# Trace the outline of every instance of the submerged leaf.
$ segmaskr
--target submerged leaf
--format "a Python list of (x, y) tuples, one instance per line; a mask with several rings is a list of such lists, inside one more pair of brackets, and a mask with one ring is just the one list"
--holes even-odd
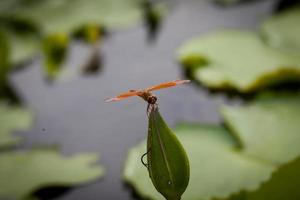
[(60, 71), (61, 70), (61, 66), (64, 61), (66, 55), (69, 42), (67, 35), (63, 34), (56, 34), (48, 37), (44, 40), (43, 47), (45, 58), (46, 65), (45, 65), (47, 77), (51, 79), (56, 77)]
[(56, 150), (34, 150), (26, 152), (9, 152), (0, 154), (0, 199), (23, 199), (30, 196), (33, 192), (43, 187), (50, 186), (70, 186), (83, 183), (97, 179), (103, 174), (103, 168), (98, 166), (92, 166), (90, 165), (97, 161), (97, 156), (93, 154), (82, 154), (66, 158), (62, 157)]
[(15, 106), (10, 106), (1, 101), (0, 102), (0, 147), (6, 147), (14, 145), (18, 143), (20, 139), (19, 137), (12, 135), (13, 131), (24, 130), (28, 129), (31, 126), (32, 122), (32, 114), (27, 111), (19, 107)]
[(246, 106), (239, 107), (227, 106), (223, 106), (222, 113), (226, 122), (226, 123), (235, 135), (240, 141), (243, 151), (247, 154), (274, 163), (284, 163), (296, 158), (300, 155), (300, 147), (299, 143), (300, 139), (300, 125), (299, 121), (300, 117), (300, 93), (294, 94), (286, 94), (267, 94), (262, 96), (253, 102)]
[(246, 93), (287, 81), (293, 80), (300, 81), (300, 57), (295, 55), (285, 54), (263, 44), (255, 33), (244, 31), (220, 31), (222, 32), (213, 33), (206, 36), (190, 40), (179, 49), (179, 59), (183, 66), (190, 70), (193, 77), (209, 88), (218, 89), (234, 89)]
[(7, 76), (9, 69), (9, 44), (7, 40), (6, 34), (4, 34), (1, 30), (0, 32), (0, 96), (2, 96), (3, 95), (7, 80)]
[(79, 39), (82, 39), (87, 42), (91, 44), (95, 44), (100, 40), (101, 40), (105, 33), (105, 32), (104, 28), (96, 24), (87, 24), (85, 25), (74, 32), (74, 36)]
[[(267, 180), (275, 167), (267, 163), (245, 155), (241, 153), (237, 150), (237, 144), (227, 131), (221, 127), (217, 126), (198, 125), (188, 124), (182, 124), (175, 131), (178, 138), (186, 150), (190, 161), (190, 165), (191, 173), (189, 186), (181, 199), (194, 200), (208, 200), (214, 197), (224, 198), (241, 190), (252, 190), (257, 189), (261, 182)], [(150, 180), (147, 176), (147, 170), (139, 163), (139, 158), (145, 150), (145, 141), (143, 143), (131, 149), (125, 166), (124, 175), (124, 179), (133, 186), (142, 197), (158, 200), (164, 198), (157, 193), (152, 185)]]
[(264, 22), (262, 26), (262, 33), (265, 40), (269, 45), (273, 47), (282, 49), (291, 53), (293, 52), (296, 53), (300, 56), (300, 24), (299, 26), (300, 18), (300, 6), (292, 9), (287, 10), (272, 17)]
[(174, 134), (166, 124), (160, 114), (158, 108), (154, 108), (151, 112), (149, 116), (149, 125), (147, 145), (147, 157), (149, 174), (153, 184), (158, 191), (168, 200), (179, 200), (186, 189), (189, 182), (190, 171), (188, 158), (182, 146)]

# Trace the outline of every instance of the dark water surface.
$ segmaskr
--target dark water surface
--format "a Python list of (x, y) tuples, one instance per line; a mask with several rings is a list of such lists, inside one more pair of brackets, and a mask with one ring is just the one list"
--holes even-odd
[[(137, 89), (158, 83), (183, 77), (180, 68), (175, 59), (176, 48), (191, 37), (222, 28), (234, 27), (252, 29), (258, 28), (260, 21), (271, 14), (275, 1), (257, 1), (228, 8), (223, 8), (203, 0), (181, 0), (174, 6), (166, 18), (161, 29), (156, 42), (149, 44), (146, 39), (145, 29), (141, 26), (136, 26), (120, 32), (113, 33), (102, 44), (102, 55), (104, 59), (104, 67), (98, 75), (87, 77), (79, 77), (50, 84), (45, 83), (41, 75), (41, 62), (38, 58), (27, 68), (14, 74), (12, 79), (26, 105), (35, 111), (36, 119), (32, 130), (22, 134), (25, 138), (25, 147), (44, 144), (59, 144), (64, 154), (69, 155), (81, 152), (90, 152), (101, 153), (101, 163), (106, 169), (105, 177), (99, 181), (74, 189), (58, 199), (65, 200), (133, 199), (129, 189), (124, 184), (121, 179), (123, 165), (129, 148), (146, 137), (147, 129), (146, 104), (138, 98), (134, 98), (120, 102), (107, 104), (102, 100), (129, 89)], [(179, 121), (185, 121), (219, 123), (221, 119), (218, 113), (218, 106), (224, 101), (229, 102), (221, 95), (212, 95), (193, 84), (157, 92), (161, 112), (167, 122), (172, 126)], [(68, 66), (77, 66), (87, 58), (88, 52), (87, 48), (78, 43), (73, 45)]]

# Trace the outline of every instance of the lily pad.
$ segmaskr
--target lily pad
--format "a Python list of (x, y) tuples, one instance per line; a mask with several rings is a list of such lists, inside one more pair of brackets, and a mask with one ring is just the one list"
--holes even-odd
[(294, 94), (267, 94), (263, 95), (253, 102), (241, 107), (225, 106), (222, 109), (222, 113), (226, 122), (226, 123), (241, 143), (243, 152), (248, 155), (274, 163), (281, 164), (292, 160), (300, 155), (300, 147), (299, 143), (300, 139), (300, 125), (299, 121), (300, 117), (300, 93)]
[(289, 163), (282, 166), (276, 171), (272, 174), (272, 178), (268, 181), (265, 183), (263, 183), (259, 190), (252, 192), (249, 194), (247, 199), (252, 200), (263, 200), (267, 199), (274, 200), (281, 200), (283, 199), (296, 200), (300, 199), (300, 193), (299, 189), (300, 181), (300, 157), (297, 158), (297, 159)]
[(292, 80), (300, 81), (300, 57), (295, 55), (287, 54), (277, 51), (261, 42), (260, 38), (255, 33), (246, 31), (220, 31), (188, 41), (179, 49), (179, 60), (186, 69), (191, 71), (193, 77), (209, 88), (216, 89), (235, 89), (242, 93), (253, 92), (259, 89)]
[(8, 34), (8, 42), (9, 40), (11, 50), (10, 61), (12, 65), (16, 65), (26, 61), (37, 53), (40, 49), (40, 43), (39, 39), (36, 35), (32, 34), (22, 35), (18, 35), (13, 33), (9, 33), (11, 34)]
[(0, 101), (0, 147), (6, 147), (10, 146), (15, 145), (20, 141), (20, 137), (16, 136), (13, 135), (13, 131), (30, 129), (29, 128), (32, 123), (32, 114), (28, 111), (20, 107), (16, 106), (10, 106), (5, 103), (2, 101)]
[(269, 19), (264, 22), (262, 26), (262, 33), (265, 40), (270, 46), (284, 50), (290, 53), (294, 52), (300, 55), (300, 28), (299, 24), (300, 18), (300, 6), (292, 9), (290, 9), (273, 16)]
[(25, 18), (31, 20), (40, 26), (43, 33), (50, 34), (63, 33), (68, 34), (73, 32), (77, 29), (87, 24), (97, 24), (111, 29), (128, 26), (142, 20), (142, 11), (140, 7), (141, 1), (139, 0), (92, 0), (88, 1), (82, 0), (75, 0), (71, 1), (67, 0), (58, 1), (48, 0), (43, 1), (35, 1), (32, 3), (26, 3), (15, 10), (16, 14)]
[[(190, 182), (186, 191), (183, 195), (181, 199), (196, 200), (202, 199), (207, 200), (213, 198), (224, 198), (233, 193), (243, 190), (252, 190), (257, 189), (261, 182), (267, 180), (274, 169), (273, 165), (246, 156), (238, 151), (236, 142), (224, 128), (217, 126), (200, 125), (190, 124), (182, 124), (175, 129), (175, 133), (187, 152), (190, 162), (191, 175), (190, 176)], [(140, 161), (140, 157), (145, 152), (146, 142), (142, 143), (131, 149), (127, 159), (124, 171), (124, 179), (134, 187), (138, 194), (145, 198), (154, 199), (164, 199), (155, 189), (150, 180), (147, 170)]]
[(280, 200), (284, 199), (293, 200), (300, 200), (300, 193), (299, 189), (300, 181), (300, 170), (299, 172), (300, 164), (300, 156), (298, 158), (292, 161), (281, 166), (273, 173), (271, 178), (267, 181), (263, 183), (259, 189), (254, 191), (249, 192), (243, 191), (237, 194), (235, 194), (225, 200), (267, 200), (265, 199), (272, 200)]
[(93, 154), (81, 154), (70, 157), (64, 157), (54, 150), (44, 149), (46, 150), (34, 150), (26, 152), (9, 152), (0, 154), (0, 199), (24, 199), (28, 197), (37, 190), (47, 186), (71, 186), (84, 183), (95, 180), (103, 175), (103, 168), (99, 166), (90, 166), (98, 160), (97, 155)]

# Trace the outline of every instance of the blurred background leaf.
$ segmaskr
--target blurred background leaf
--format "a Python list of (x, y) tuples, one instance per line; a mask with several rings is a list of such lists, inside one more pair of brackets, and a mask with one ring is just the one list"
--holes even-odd
[(191, 70), (192, 76), (207, 87), (214, 89), (234, 89), (242, 93), (253, 92), (271, 85), (293, 80), (299, 81), (300, 73), (300, 57), (295, 55), (286, 54), (277, 51), (263, 44), (256, 33), (247, 31), (232, 31), (221, 31), (213, 33), (190, 40), (183, 44), (179, 49), (178, 58), (184, 67)]
[(300, 183), (300, 176), (299, 172), (300, 162), (300, 156), (298, 158), (288, 163), (281, 166), (273, 173), (271, 178), (267, 181), (263, 183), (258, 190), (247, 192), (243, 191), (237, 194), (235, 194), (225, 200), (266, 200), (264, 199), (273, 200), (279, 200), (288, 199), (295, 200), (300, 198), (300, 193), (298, 187)]
[(252, 102), (245, 106), (236, 107), (232, 106), (223, 106), (222, 111), (226, 124), (230, 129), (231, 131), (240, 142), (242, 147), (242, 151), (246, 154), (276, 164), (282, 164), (290, 161), (296, 158), (300, 155), (300, 147), (299, 143), (300, 139), (300, 126), (299, 122), (300, 116), (300, 93), (292, 94), (287, 93), (285, 94), (268, 94), (262, 95)]
[(284, 11), (276, 15), (265, 21), (262, 25), (262, 31), (263, 37), (267, 44), (273, 47), (278, 48), (287, 52), (296, 54), (300, 57), (300, 26), (296, 25), (300, 20), (300, 4), (299, 6)]
[(33, 119), (32, 114), (27, 110), (18, 106), (9, 106), (6, 102), (2, 101), (0, 101), (0, 124), (1, 122), (0, 131), (0, 147), (9, 147), (17, 145), (20, 141), (22, 139), (18, 136), (14, 135), (15, 131), (20, 131), (27, 130), (31, 127)]
[(103, 175), (103, 168), (98, 166), (90, 166), (98, 160), (97, 155), (93, 154), (80, 154), (70, 157), (63, 157), (55, 150), (33, 150), (25, 152), (8, 152), (0, 153), (0, 198), (17, 199), (25, 199), (29, 197), (37, 190), (43, 187), (50, 186), (65, 186), (82, 184), (90, 181), (95, 180)]
[[(17, 64), (27, 60), (37, 53), (41, 46), (44, 46), (44, 50), (46, 61), (45, 73), (47, 77), (52, 79), (58, 75), (63, 62), (65, 58), (67, 48), (69, 47), (68, 43), (62, 42), (58, 37), (64, 35), (64, 41), (68, 40), (81, 29), (81, 37), (86, 41), (90, 43), (95, 44), (98, 40), (102, 39), (104, 34), (102, 30), (118, 30), (142, 22), (149, 15), (144, 15), (144, 12), (156, 13), (153, 18), (154, 22), (149, 24), (157, 24), (160, 19), (158, 12), (154, 11), (156, 6), (152, 7), (152, 3), (149, 4), (150, 6), (148, 10), (144, 10), (142, 6), (143, 0), (126, 0), (122, 1), (116, 0), (94, 0), (90, 1), (78, 0), (44, 0), (40, 1), (32, 0), (16, 0), (12, 1), (4, 0), (0, 5), (0, 23), (5, 32), (8, 32), (9, 37), (7, 39), (11, 48), (10, 64)], [(41, 43), (46, 43), (46, 45), (41, 45)], [(56, 46), (56, 50), (52, 49)], [(60, 49), (58, 54), (58, 48)], [(54, 51), (56, 52), (54, 57)]]

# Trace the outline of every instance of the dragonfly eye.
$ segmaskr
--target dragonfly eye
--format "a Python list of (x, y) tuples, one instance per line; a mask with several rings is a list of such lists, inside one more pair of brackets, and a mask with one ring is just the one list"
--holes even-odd
[(150, 96), (148, 99), (148, 103), (151, 104), (155, 104), (157, 100), (157, 97), (155, 96)]

